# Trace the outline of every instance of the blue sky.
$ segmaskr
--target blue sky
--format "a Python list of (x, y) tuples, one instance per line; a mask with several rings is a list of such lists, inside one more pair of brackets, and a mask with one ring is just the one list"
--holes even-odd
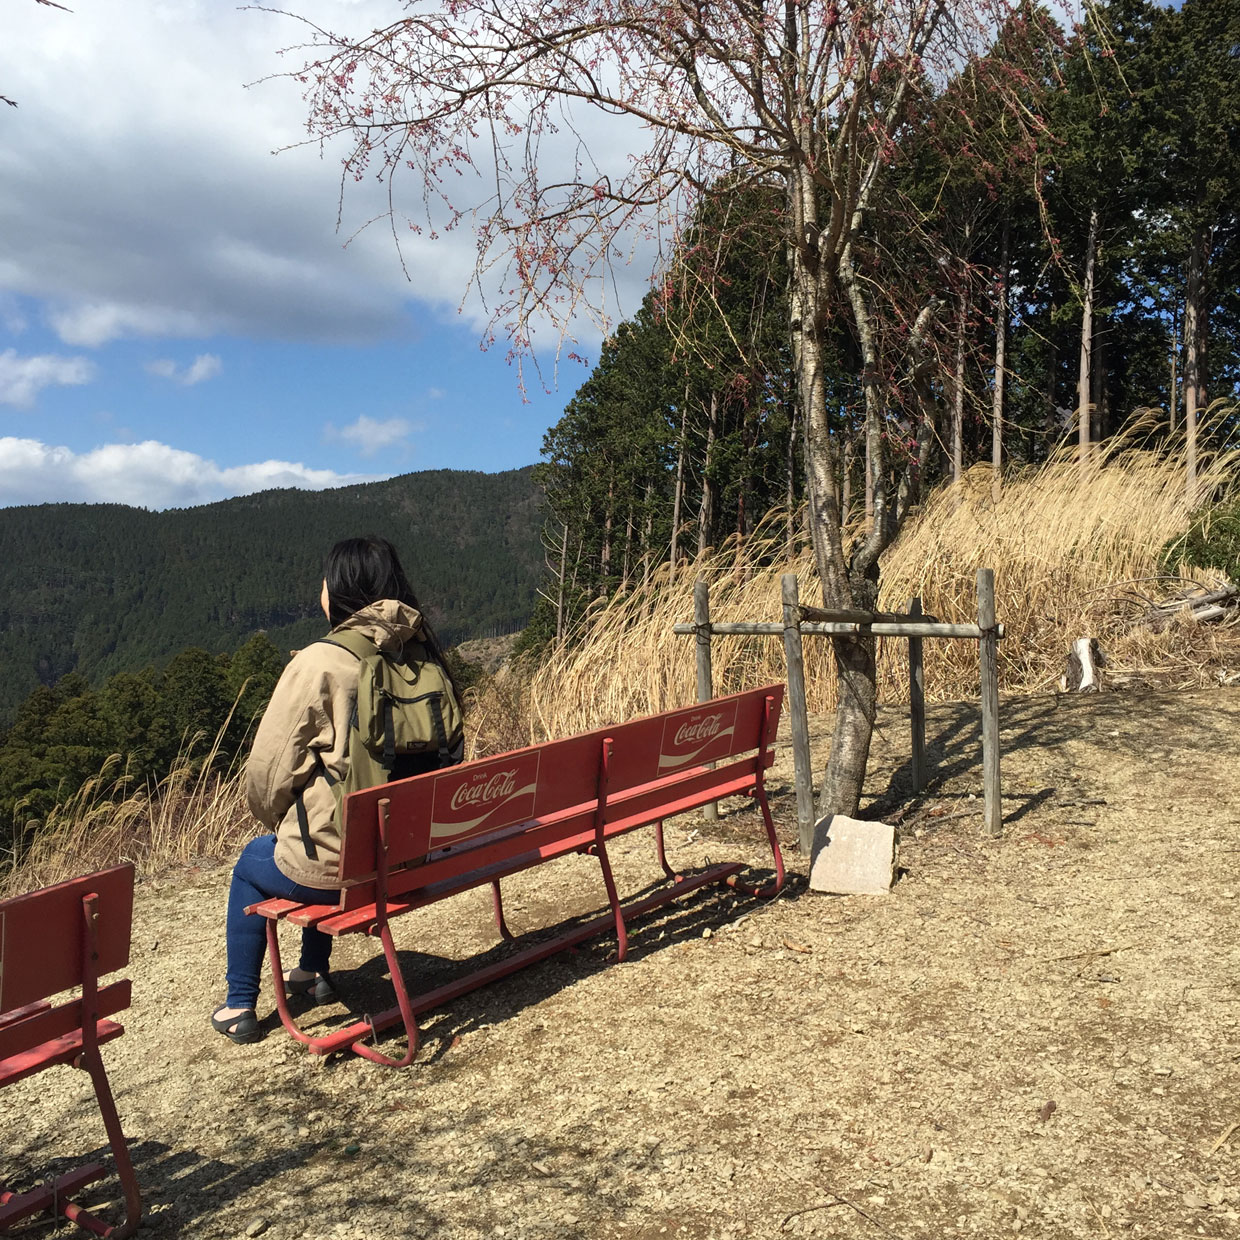
[[(287, 20), (206, 0), (95, 0), (65, 12), (26, 0), (8, 0), (0, 56), (0, 93), (18, 102), (0, 109), (0, 505), (62, 501), (117, 501), (157, 508), (195, 504), (276, 485), (324, 486), (436, 467), (501, 470), (535, 462), (543, 436), (587, 373), (578, 363), (564, 362), (550, 393), (533, 377), (523, 396), (504, 344), (480, 350), (485, 316), (476, 301), (460, 306), (475, 257), (468, 228), (437, 244), (414, 239), (405, 247), (406, 279), (389, 231), (375, 226), (345, 245), (346, 236), (379, 208), (364, 185), (345, 198), (345, 228), (336, 231), (339, 152), (303, 148), (271, 153), (304, 137), (304, 105), (296, 87), (280, 79), (247, 86), (283, 67), (276, 51), (297, 37)], [(366, 29), (391, 8), (374, 0), (310, 0), (304, 7), (332, 25)], [(596, 352), (597, 338), (583, 331), (579, 347), (588, 358)], [(635, 306), (644, 282), (634, 270), (628, 292)]]

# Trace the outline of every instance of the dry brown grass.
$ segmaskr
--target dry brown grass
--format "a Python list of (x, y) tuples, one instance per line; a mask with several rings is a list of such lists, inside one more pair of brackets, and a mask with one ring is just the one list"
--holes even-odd
[(149, 875), (205, 859), (233, 856), (257, 828), (245, 805), (238, 763), (223, 772), (213, 769), (221, 738), (217, 737), (200, 762), (195, 751), (202, 738), (186, 743), (168, 775), (153, 786), (136, 787), (117, 754), (108, 759), (100, 773), (50, 813), (32, 834), (27, 847), (11, 857), (0, 875), (0, 895), (29, 890), (124, 861), (132, 861), (140, 875)]
[[(1006, 693), (1048, 690), (1060, 675), (1070, 641), (1086, 633), (1098, 637), (1111, 654), (1113, 671), (1171, 673), (1174, 684), (1199, 684), (1213, 677), (1218, 634), (1178, 629), (1160, 637), (1132, 630), (1131, 584), (1157, 577), (1161, 548), (1188, 527), (1191, 509), (1185, 494), (1183, 452), (1144, 446), (1157, 421), (1151, 416), (1136, 419), (1128, 436), (1105, 449), (1085, 484), (1071, 456), (1010, 476), (996, 496), (986, 466), (970, 472), (958, 486), (939, 489), (913, 518), (883, 561), (881, 606), (901, 611), (916, 594), (927, 612), (948, 622), (976, 619), (975, 573), (980, 566), (995, 570), (998, 616), (1007, 628), (1000, 650), (1001, 685)], [(710, 582), (712, 619), (777, 621), (781, 618), (780, 575), (796, 572), (803, 602), (817, 602), (820, 590), (808, 547), (790, 556), (782, 549), (782, 520), (773, 519), (765, 532), (709, 553), (669, 574), (666, 565), (647, 589), (637, 589), (600, 604), (588, 619), (584, 641), (549, 656), (526, 678), (527, 707), (516, 735), (507, 728), (509, 743), (527, 743), (691, 701), (697, 688), (692, 639), (673, 634), (673, 624), (693, 620), (692, 585), (700, 577)], [(718, 637), (712, 643), (716, 692), (785, 678), (782, 644), (778, 638)], [(972, 642), (939, 640), (925, 643), (927, 694), (934, 700), (959, 700), (977, 695), (977, 649)], [(811, 711), (828, 712), (834, 708), (835, 685), (828, 641), (805, 639), (807, 690)], [(907, 698), (906, 649), (900, 640), (879, 641), (879, 691), (891, 703)], [(1236, 453), (1223, 448), (1202, 459), (1202, 493), (1228, 492), (1234, 483)], [(485, 689), (479, 709), (491, 710)]]
[[(1064, 459), (1009, 477), (995, 496), (985, 467), (931, 496), (884, 559), (881, 606), (899, 611), (917, 594), (927, 612), (950, 622), (974, 620), (976, 570), (983, 566), (995, 569), (998, 617), (1007, 628), (1000, 650), (1001, 683), (1005, 692), (1036, 692), (1055, 684), (1070, 640), (1086, 633), (1100, 638), (1111, 659), (1111, 674), (1143, 676), (1180, 688), (1210, 683), (1225, 667), (1240, 668), (1238, 630), (1176, 622), (1160, 635), (1133, 624), (1133, 589), (1156, 593), (1160, 550), (1189, 525), (1182, 454), (1141, 447), (1153, 420), (1138, 420), (1127, 439), (1109, 448), (1084, 487), (1075, 461)], [(697, 693), (692, 639), (673, 634), (673, 624), (692, 620), (692, 584), (701, 577), (710, 582), (712, 617), (717, 620), (780, 620), (780, 574), (797, 573), (802, 601), (817, 602), (820, 594), (809, 548), (786, 555), (781, 514), (773, 514), (765, 530), (684, 564), (672, 575), (665, 565), (649, 585), (597, 605), (581, 643), (546, 656), (534, 670), (503, 670), (473, 693), (467, 720), (469, 757), (493, 753), (691, 701)], [(31, 888), (127, 858), (148, 874), (203, 858), (231, 858), (256, 828), (244, 806), (239, 769), (207, 774), (220, 739), (201, 765), (187, 751), (156, 787), (132, 789), (118, 758), (48, 818), (19, 863), (0, 873), (0, 892)], [(782, 644), (778, 638), (722, 637), (712, 641), (716, 692), (785, 679)], [(978, 689), (976, 645), (966, 641), (926, 641), (926, 694), (939, 702), (972, 698)], [(806, 638), (806, 678), (811, 711), (832, 711), (835, 687), (828, 641)], [(907, 698), (905, 644), (890, 638), (879, 647), (879, 697), (891, 703)], [(1203, 491), (1218, 495), (1233, 487), (1236, 453), (1219, 449), (1202, 463)]]

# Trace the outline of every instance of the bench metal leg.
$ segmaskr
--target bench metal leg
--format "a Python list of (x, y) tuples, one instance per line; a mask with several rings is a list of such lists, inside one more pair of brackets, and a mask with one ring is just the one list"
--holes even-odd
[(82, 898), (84, 963), (82, 987), (83, 1026), (83, 1049), (74, 1064), (90, 1075), (125, 1199), (125, 1217), (123, 1223), (113, 1226), (103, 1223), (75, 1204), (69, 1203), (59, 1208), (65, 1217), (82, 1228), (95, 1234), (121, 1240), (131, 1235), (139, 1225), (141, 1213), (140, 1195), (127, 1145), (99, 1050), (98, 1037), (98, 993), (96, 969), (98, 958), (98, 896), (92, 892)]
[(657, 853), (659, 862), (666, 876), (673, 881), (678, 883), (683, 881), (683, 875), (672, 869), (667, 862), (664, 835), (664, 823), (660, 819), (655, 827)]
[(141, 1214), (140, 1194), (126, 1139), (123, 1132), (110, 1087), (97, 1047), (80, 1055), (77, 1065), (87, 1071), (92, 1081), (125, 1200), (125, 1222), (116, 1226), (103, 1225), (79, 1206), (68, 1204), (61, 1207), (61, 1211), (68, 1219), (84, 1229), (115, 1240), (121, 1240), (132, 1235), (139, 1225)]
[(33, 1215), (49, 1211), (60, 1215), (68, 1203), (68, 1198), (87, 1185), (105, 1177), (107, 1171), (101, 1163), (92, 1163), (63, 1174), (52, 1181), (20, 1194), (0, 1187), (0, 1231), (5, 1231), (15, 1224)]
[[(417, 1024), (387, 921), (385, 916), (376, 932), (382, 944), (408, 1043), (405, 1054), (399, 1058), (388, 1057), (371, 1045), (367, 1045), (361, 1041), (354, 1042), (352, 1048), (357, 1054), (379, 1065), (391, 1067), (406, 1067), (412, 1063), (417, 1051), (419, 1037)], [(369, 1017), (367, 1021), (373, 1040), (377, 1041), (379, 1028)]]
[(742, 893), (761, 898), (769, 898), (778, 894), (783, 888), (785, 881), (785, 866), (763, 785), (760, 781), (751, 794), (758, 800), (762, 812), (765, 829), (776, 867), (775, 881), (759, 887), (743, 882), (735, 875), (727, 879), (728, 884)]
[(620, 903), (605, 844), (600, 840), (592, 847), (600, 863), (610, 906), (612, 910), (618, 943), (617, 962), (626, 959), (628, 939), (623, 909)]
[(493, 880), (491, 884), (492, 889), (494, 912), (498, 930), (502, 938), (507, 941), (514, 941), (515, 937), (505, 922), (500, 884), (498, 880)]
[[(325, 1055), (337, 1051), (350, 1049), (377, 1064), (394, 1067), (405, 1067), (412, 1063), (418, 1044), (417, 1024), (386, 919), (374, 932), (382, 944), (398, 1005), (378, 1017), (366, 1017), (344, 1028), (322, 1036), (309, 1035), (299, 1027), (289, 1008), (284, 980), (278, 940), (278, 922), (270, 917), (267, 921), (268, 949), (276, 1006), (285, 1030), (314, 1054)], [(404, 1055), (399, 1058), (392, 1058), (363, 1043), (363, 1039), (376, 1038), (379, 1031), (398, 1022), (403, 1021), (409, 1044)]]

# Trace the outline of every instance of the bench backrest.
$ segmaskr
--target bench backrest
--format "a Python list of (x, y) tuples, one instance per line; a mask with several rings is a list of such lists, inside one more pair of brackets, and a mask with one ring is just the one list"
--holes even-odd
[[(92, 970), (96, 978), (123, 968), (129, 962), (134, 878), (134, 867), (129, 863), (0, 902), (0, 1060), (82, 1026), (82, 999), (71, 1000), (54, 1008), (42, 1001), (82, 984), (91, 963), (85, 958), (88, 933), (83, 897), (94, 894), (96, 955)], [(99, 992), (97, 1016), (105, 1016), (129, 1006), (129, 982), (124, 980)]]
[[(456, 876), (478, 866), (580, 834), (602, 823), (650, 821), (706, 803), (715, 789), (769, 767), (784, 686), (773, 685), (528, 748), (356, 792), (346, 799), (339, 874), (345, 885), (340, 905), (347, 910), (372, 902), (379, 843), (378, 803), (389, 801), (388, 866), (394, 872), (388, 886), (392, 895)], [(712, 772), (706, 763), (722, 764)]]

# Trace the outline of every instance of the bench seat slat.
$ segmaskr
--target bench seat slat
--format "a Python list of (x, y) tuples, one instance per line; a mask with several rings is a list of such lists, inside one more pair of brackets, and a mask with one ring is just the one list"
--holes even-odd
[(27, 1020), (31, 1017), (50, 1010), (52, 1006), (50, 1002), (42, 1000), (0, 1015), (0, 1031), (11, 1025)]
[(257, 914), (270, 919), (280, 920), (287, 916), (291, 913), (306, 907), (302, 902), (279, 898), (271, 898), (246, 908), (246, 914)]
[[(12, 1056), (81, 1028), (83, 1016), (81, 999), (76, 999), (55, 1007), (49, 1005), (33, 1005), (24, 1018), (0, 1027), (0, 1067)], [(129, 1007), (131, 1000), (131, 982), (124, 978), (102, 988), (97, 993), (97, 1015), (101, 1017), (111, 1016)]]
[[(49, 1067), (72, 1062), (83, 1050), (83, 1035), (80, 1028), (73, 1032), (50, 1040), (10, 1056), (0, 1062), (0, 1088)], [(119, 1036), (124, 1032), (123, 1025), (104, 1019), (97, 1022), (97, 1039), (100, 1045)]]

